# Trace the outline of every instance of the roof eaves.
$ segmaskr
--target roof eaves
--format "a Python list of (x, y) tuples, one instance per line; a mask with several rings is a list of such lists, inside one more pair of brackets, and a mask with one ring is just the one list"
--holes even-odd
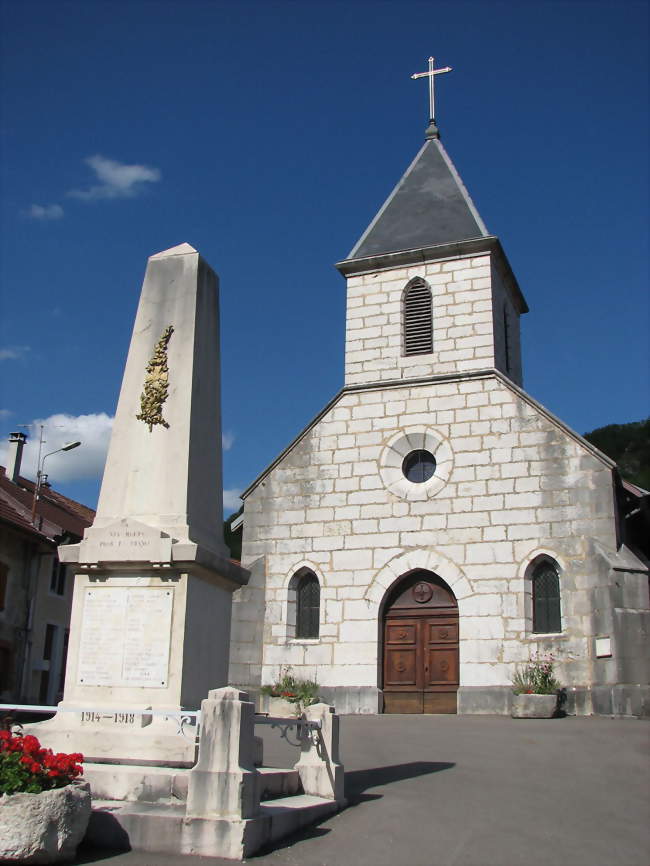
[(521, 314), (529, 312), (529, 307), (498, 237), (491, 235), (480, 237), (432, 246), (394, 252), (357, 259), (345, 259), (334, 264), (343, 277), (360, 276), (406, 266), (417, 266), (428, 262), (455, 259), (461, 257), (467, 257), (485, 252), (494, 252), (503, 268), (514, 298)]
[(455, 373), (424, 377), (412, 380), (392, 380), (348, 386), (341, 389), (324, 408), (257, 477), (241, 494), (241, 499), (245, 500), (250, 494), (269, 474), (299, 443), (324, 416), (346, 393), (380, 389), (385, 389), (437, 382), (485, 378), (495, 376), (514, 393), (542, 414), (548, 420), (601, 462), (609, 469), (615, 469), (616, 463), (571, 428), (496, 368), (487, 368), (469, 373)]
[(616, 462), (602, 452), (555, 415), (549, 410), (511, 380), (499, 370), (495, 369), (493, 374), (504, 383), (507, 387), (544, 416), (553, 424), (560, 429), (578, 444), (605, 465), (609, 469), (613, 469), (617, 466)]
[(327, 404), (285, 448), (272, 463), (270, 463), (242, 493), (240, 497), (243, 501), (258, 485), (284, 458), (309, 432), (336, 403), (340, 400), (346, 389), (341, 389)]

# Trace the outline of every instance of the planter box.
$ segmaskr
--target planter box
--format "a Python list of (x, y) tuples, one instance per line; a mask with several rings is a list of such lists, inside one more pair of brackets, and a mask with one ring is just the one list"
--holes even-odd
[(64, 787), (45, 791), (37, 794), (27, 793), (17, 793), (0, 797), (0, 862), (18, 862), (26, 864), (48, 864), (73, 859), (78, 845), (85, 835), (91, 812), (91, 802), (90, 785), (86, 782), (75, 782)]
[(279, 697), (272, 697), (268, 695), (261, 694), (259, 698), (260, 712), (267, 713), (272, 717), (291, 718), (297, 717), (298, 713), (298, 705)]
[(557, 705), (557, 695), (523, 694), (517, 694), (513, 696), (511, 718), (552, 718), (555, 713)]

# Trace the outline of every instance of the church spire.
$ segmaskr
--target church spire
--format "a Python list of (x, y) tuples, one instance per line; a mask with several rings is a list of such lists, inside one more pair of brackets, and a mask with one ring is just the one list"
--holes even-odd
[(437, 75), (452, 71), (450, 67), (435, 68), (434, 57), (429, 57), (429, 71), (412, 74), (411, 79), (427, 78), (429, 83), (429, 122), (425, 143), (384, 204), (348, 256), (338, 267), (346, 266), (356, 260), (388, 255), (413, 253), (419, 255), (422, 250), (470, 241), (475, 244), (490, 236), (459, 175), (440, 141), (435, 116), (435, 97), (434, 82)]
[(437, 135), (437, 130), (433, 124), (435, 132), (431, 134), (388, 198), (348, 256), (346, 260), (359, 259), (406, 251), (414, 251), (441, 245), (488, 237), (488, 232), (461, 179)]

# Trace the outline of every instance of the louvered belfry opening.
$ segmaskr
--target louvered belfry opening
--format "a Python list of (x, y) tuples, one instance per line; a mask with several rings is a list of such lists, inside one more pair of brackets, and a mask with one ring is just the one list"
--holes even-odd
[(408, 284), (404, 293), (403, 306), (404, 355), (411, 355), (430, 354), (433, 350), (432, 306), (432, 294), (430, 288), (422, 279), (416, 278)]

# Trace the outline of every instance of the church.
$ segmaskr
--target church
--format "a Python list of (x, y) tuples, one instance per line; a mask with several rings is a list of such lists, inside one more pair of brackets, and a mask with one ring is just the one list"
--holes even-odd
[(621, 481), (614, 463), (523, 390), (519, 319), (529, 308), (499, 239), (486, 228), (431, 120), (422, 147), (347, 258), (335, 265), (347, 283), (344, 387), (244, 493), (242, 565), (252, 573), (249, 584), (234, 594), (229, 681), (254, 693), (286, 671), (318, 682), (321, 694), (343, 713), (510, 713), (515, 668), (536, 655), (554, 657), (556, 675), (567, 691), (567, 712), (644, 716), (650, 711), (647, 633), (650, 625), (647, 560), (629, 539), (628, 519), (648, 493)]

